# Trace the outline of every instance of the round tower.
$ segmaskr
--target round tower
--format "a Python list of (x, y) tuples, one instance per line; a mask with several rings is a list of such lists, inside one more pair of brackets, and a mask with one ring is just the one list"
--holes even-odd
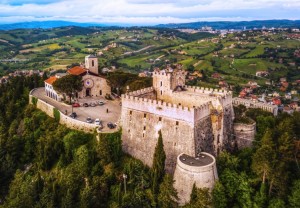
[(85, 68), (89, 70), (91, 72), (95, 74), (99, 74), (98, 67), (98, 58), (96, 56), (92, 55), (89, 55), (85, 57)]
[(211, 190), (213, 189), (215, 182), (218, 178), (216, 166), (216, 162), (215, 157), (207, 153), (202, 152), (196, 157), (192, 157), (185, 154), (180, 154), (177, 158), (177, 162), (175, 171), (174, 176), (175, 181), (174, 186), (178, 193), (179, 201), (178, 201), (181, 206), (189, 202), (193, 186), (195, 184), (197, 188), (208, 188)]

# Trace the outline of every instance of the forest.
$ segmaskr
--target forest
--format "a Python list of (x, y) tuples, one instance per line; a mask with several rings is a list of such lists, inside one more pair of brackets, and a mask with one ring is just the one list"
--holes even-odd
[[(163, 145), (163, 137), (159, 136), (156, 148), (152, 167), (146, 167), (139, 161), (123, 153), (121, 146), (121, 131), (113, 134), (88, 134), (78, 131), (68, 129), (42, 112), (36, 109), (34, 105), (28, 105), (28, 95), (30, 90), (43, 84), (42, 78), (38, 76), (24, 77), (12, 77), (7, 84), (1, 85), (0, 92), (0, 207), (7, 208), (75, 207), (164, 207), (179, 207), (176, 202), (177, 194), (172, 186), (174, 182), (171, 175), (165, 174), (164, 169), (165, 155)], [(189, 208), (214, 207), (218, 208), (237, 207), (278, 208), (289, 207), (293, 208), (300, 207), (300, 171), (298, 161), (300, 155), (297, 151), (300, 135), (300, 114), (296, 113), (292, 115), (282, 114), (276, 117), (258, 109), (250, 110), (241, 107), (236, 109), (236, 114), (251, 118), (257, 122), (257, 133), (253, 148), (221, 153), (217, 159), (219, 179), (211, 193), (206, 189), (198, 189), (194, 187), (191, 197), (191, 202), (183, 207)]]

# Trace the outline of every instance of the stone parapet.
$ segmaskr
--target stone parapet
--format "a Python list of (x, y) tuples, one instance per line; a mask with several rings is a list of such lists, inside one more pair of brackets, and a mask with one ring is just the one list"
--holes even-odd
[(266, 103), (256, 102), (251, 100), (239, 98), (235, 97), (237, 98), (233, 98), (232, 103), (233, 101), (233, 105), (237, 106), (239, 105), (243, 105), (248, 108), (259, 108), (272, 113), (275, 116), (277, 116), (278, 112), (278, 107), (279, 106)]
[(147, 112), (163, 116), (179, 120), (183, 120), (190, 123), (195, 123), (195, 121), (199, 120), (209, 115), (210, 113), (210, 102), (204, 103), (199, 106), (198, 106), (191, 108), (186, 106), (174, 104), (156, 100), (146, 98), (142, 98), (131, 95), (122, 95), (122, 107), (135, 110)]

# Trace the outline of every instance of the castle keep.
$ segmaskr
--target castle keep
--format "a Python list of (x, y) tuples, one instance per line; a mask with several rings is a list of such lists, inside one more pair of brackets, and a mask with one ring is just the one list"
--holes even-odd
[(218, 155), (221, 150), (231, 148), (233, 144), (232, 134), (233, 128), (233, 120), (234, 116), (232, 102), (232, 93), (220, 90), (186, 86), (185, 82), (186, 73), (180, 66), (175, 69), (169, 68), (163, 70), (156, 69), (153, 73), (153, 86), (148, 88), (132, 92), (122, 95), (122, 108), (121, 123), (123, 131), (122, 134), (122, 140), (123, 150), (133, 156), (139, 159), (151, 167), (159, 130), (161, 130), (166, 154), (166, 170), (170, 173), (174, 173), (178, 156), (183, 153), (196, 158), (202, 151), (207, 152), (213, 155)]

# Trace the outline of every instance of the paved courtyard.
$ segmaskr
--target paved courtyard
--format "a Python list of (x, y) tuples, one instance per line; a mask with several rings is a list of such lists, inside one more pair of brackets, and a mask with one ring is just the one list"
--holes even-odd
[[(118, 126), (115, 129), (109, 129), (106, 124), (109, 122), (115, 123), (119, 125), (119, 121), (121, 113), (120, 99), (116, 99), (112, 101), (107, 100), (103, 97), (91, 98), (87, 97), (82, 99), (78, 99), (78, 103), (82, 105), (84, 103), (95, 103), (103, 100), (104, 104), (101, 106), (97, 105), (94, 107), (88, 106), (90, 107), (73, 107), (73, 112), (76, 112), (77, 116), (77, 120), (83, 121), (85, 122), (88, 117), (92, 118), (93, 122), (98, 117), (102, 122), (103, 127), (102, 132), (112, 132), (118, 130)], [(50, 104), (64, 113), (67, 112), (68, 115), (70, 115), (72, 111), (72, 106), (66, 104), (55, 100), (47, 96), (44, 88), (36, 88), (32, 93), (32, 95)], [(108, 109), (108, 114), (107, 112)]]

